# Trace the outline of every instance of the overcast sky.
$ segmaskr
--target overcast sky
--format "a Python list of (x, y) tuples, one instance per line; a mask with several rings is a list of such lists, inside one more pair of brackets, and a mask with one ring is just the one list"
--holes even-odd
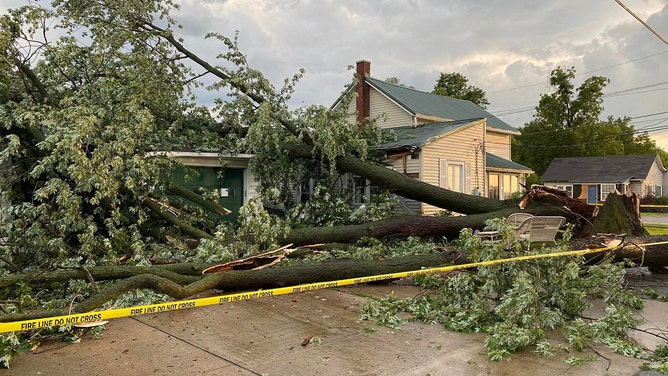
[[(431, 91), (441, 72), (458, 72), (466, 76), (470, 83), (485, 90), (490, 104), (488, 110), (513, 126), (520, 127), (531, 118), (540, 95), (549, 91), (548, 76), (556, 66), (575, 67), (578, 75), (576, 85), (592, 75), (607, 76), (611, 81), (605, 92), (610, 94), (605, 101), (606, 115), (633, 117), (632, 123), (639, 129), (647, 127), (660, 145), (668, 150), (668, 131), (663, 134), (655, 129), (668, 130), (668, 46), (613, 0), (572, 0), (568, 1), (504, 0), (473, 1), (409, 0), (364, 1), (349, 0), (180, 0), (182, 9), (174, 15), (183, 25), (181, 33), (187, 44), (209, 59), (221, 51), (212, 40), (202, 42), (202, 36), (210, 30), (230, 36), (239, 31), (239, 44), (252, 67), (261, 71), (278, 87), (301, 68), (307, 70), (294, 95), (293, 104), (331, 105), (353, 77), (347, 67), (362, 59), (371, 61), (371, 75), (379, 80), (397, 76), (402, 83), (424, 91)], [(624, 0), (625, 4), (664, 38), (668, 38), (668, 0)]]
[[(484, 1), (400, 0), (371, 1), (353, 0), (176, 0), (182, 8), (172, 15), (184, 26), (178, 32), (187, 46), (211, 62), (224, 50), (218, 41), (203, 39), (206, 32), (217, 32), (231, 37), (239, 30), (239, 44), (251, 67), (261, 71), (278, 87), (302, 67), (307, 72), (297, 87), (291, 105), (331, 105), (353, 77), (347, 67), (362, 59), (371, 61), (371, 76), (382, 80), (395, 76), (404, 84), (425, 91), (431, 91), (441, 72), (459, 72), (487, 93), (490, 112), (518, 128), (531, 119), (541, 94), (549, 92), (548, 77), (556, 66), (575, 67), (577, 74), (576, 86), (592, 75), (604, 76), (612, 80), (606, 89), (605, 114), (617, 117), (630, 116), (636, 129), (646, 128), (662, 147), (668, 151), (668, 46), (613, 0), (488, 0)], [(663, 37), (668, 39), (668, 0), (623, 0), (626, 5)], [(25, 4), (26, 0), (0, 0), (0, 10)], [(203, 102), (212, 100), (203, 96)]]

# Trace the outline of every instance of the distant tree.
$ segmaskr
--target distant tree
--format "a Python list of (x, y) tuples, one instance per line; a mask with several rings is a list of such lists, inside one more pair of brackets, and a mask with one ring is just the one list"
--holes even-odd
[(385, 79), (385, 82), (395, 85), (405, 87), (412, 89), (414, 89), (414, 87), (413, 86), (409, 86), (403, 83), (401, 83), (399, 78), (395, 77), (389, 77)]
[(576, 90), (573, 81), (575, 74), (575, 68), (563, 69), (559, 67), (551, 72), (550, 84), (555, 90), (550, 94), (542, 94), (533, 119), (521, 129), (522, 134), (514, 139), (512, 159), (533, 169), (540, 178), (554, 158), (567, 157), (643, 154), (650, 153), (665, 154), (646, 133), (637, 134), (628, 117), (620, 118), (609, 117), (603, 120), (600, 118), (603, 111), (603, 90), (609, 82), (608, 78), (597, 76), (588, 78)]
[(432, 93), (435, 94), (459, 99), (468, 100), (486, 109), (489, 103), (483, 90), (473, 85), (468, 85), (468, 79), (460, 73), (453, 72), (451, 73), (441, 73)]

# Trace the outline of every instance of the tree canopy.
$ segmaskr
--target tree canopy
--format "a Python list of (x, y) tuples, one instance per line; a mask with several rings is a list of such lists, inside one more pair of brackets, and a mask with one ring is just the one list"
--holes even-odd
[(486, 109), (489, 104), (484, 91), (478, 87), (468, 84), (468, 78), (461, 74), (456, 72), (449, 73), (441, 73), (436, 83), (432, 92), (434, 94), (470, 101)]
[(559, 67), (551, 72), (550, 83), (554, 92), (541, 95), (533, 120), (521, 127), (521, 135), (515, 137), (512, 149), (513, 160), (524, 165), (531, 167), (540, 178), (554, 158), (655, 153), (664, 158), (665, 154), (645, 132), (637, 132), (629, 122), (629, 117), (619, 118), (608, 117), (602, 120), (604, 87), (610, 82), (606, 77), (594, 76), (587, 79), (576, 89), (574, 84), (575, 68), (564, 69)]

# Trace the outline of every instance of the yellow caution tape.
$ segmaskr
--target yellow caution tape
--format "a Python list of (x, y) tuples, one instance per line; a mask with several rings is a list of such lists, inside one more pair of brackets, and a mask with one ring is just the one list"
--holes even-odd
[(74, 325), (123, 317), (134, 316), (187, 309), (212, 305), (216, 305), (254, 299), (350, 285), (361, 284), (382, 280), (403, 278), (418, 275), (438, 273), (518, 261), (546, 258), (592, 254), (619, 248), (617, 247), (600, 248), (522, 256), (504, 259), (491, 260), (458, 265), (453, 265), (402, 272), (306, 284), (248, 292), (229, 294), (218, 296), (123, 308), (112, 309), (79, 314), (73, 314), (44, 318), (2, 323), (0, 323), (0, 333), (39, 329), (57, 326)]

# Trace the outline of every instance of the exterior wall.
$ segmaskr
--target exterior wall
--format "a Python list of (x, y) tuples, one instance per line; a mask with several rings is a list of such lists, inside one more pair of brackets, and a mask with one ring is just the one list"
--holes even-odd
[[(442, 187), (446, 185), (443, 180), (446, 173), (445, 169), (448, 163), (464, 163), (463, 193), (474, 194), (476, 187), (478, 193), (485, 192), (485, 161), (484, 153), (475, 145), (484, 140), (485, 128), (485, 122), (481, 121), (466, 128), (448, 135), (424, 147), (422, 151), (422, 169), (421, 180), (427, 183)], [(438, 213), (442, 209), (426, 204), (422, 204), (422, 214), (429, 215)]]
[[(395, 103), (390, 100), (384, 95), (373, 88), (371, 88), (370, 95), (370, 100), (369, 117), (373, 119), (377, 118), (377, 125), (382, 129), (397, 127), (409, 126), (413, 125), (414, 120), (412, 115), (402, 109)], [(346, 111), (348, 115), (347, 119), (351, 123), (357, 123), (356, 112), (356, 102), (352, 100)]]
[(511, 136), (507, 134), (502, 133), (493, 131), (493, 129), (488, 127), (487, 130), (485, 146), (486, 151), (499, 157), (509, 160), (511, 160)]
[(630, 183), (630, 192), (636, 193), (639, 197), (643, 197), (645, 195), (645, 191), (646, 189), (643, 182), (641, 181), (634, 181)]
[(388, 128), (413, 125), (413, 119), (412, 115), (402, 109), (396, 104), (375, 89), (372, 89), (370, 95), (370, 117), (373, 118), (379, 117), (376, 124), (383, 129)]
[[(649, 194), (658, 195), (665, 195), (663, 187), (665, 174), (660, 168), (656, 162), (654, 162), (651, 167), (647, 177), (644, 182), (643, 187), (643, 191), (639, 195), (643, 197)], [(655, 186), (661, 186), (661, 192), (656, 192)]]

